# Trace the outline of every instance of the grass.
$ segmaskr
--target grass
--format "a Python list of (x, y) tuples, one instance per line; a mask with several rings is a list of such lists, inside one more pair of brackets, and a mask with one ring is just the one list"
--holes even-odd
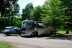
[(8, 42), (0, 42), (0, 48), (17, 48), (15, 46)]
[(0, 42), (0, 48), (10, 48), (9, 43), (5, 42)]
[(65, 34), (56, 34), (56, 37), (69, 37), (69, 35)]
[(66, 30), (59, 29), (58, 32), (59, 33), (66, 33)]
[[(57, 34), (54, 36), (59, 37), (68, 37), (70, 35), (66, 34), (66, 30), (60, 29), (59, 29)], [(70, 32), (71, 32), (71, 31), (70, 30)]]
[[(65, 34), (66, 34), (66, 30), (62, 29), (60, 29), (59, 28), (58, 33)], [(72, 33), (71, 29), (70, 28), (69, 33)]]
[(10, 34), (10, 36), (18, 36), (18, 34)]

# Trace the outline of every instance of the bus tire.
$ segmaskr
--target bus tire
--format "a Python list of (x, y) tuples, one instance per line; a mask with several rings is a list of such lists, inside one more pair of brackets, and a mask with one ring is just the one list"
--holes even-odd
[(38, 32), (36, 30), (35, 32), (35, 36), (38, 36)]
[(35, 36), (35, 32), (33, 32), (32, 31), (31, 36)]

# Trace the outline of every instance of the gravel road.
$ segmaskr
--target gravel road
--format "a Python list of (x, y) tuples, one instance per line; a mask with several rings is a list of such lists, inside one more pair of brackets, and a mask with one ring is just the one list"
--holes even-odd
[(0, 41), (5, 41), (10, 42), (17, 46), (17, 48), (72, 48), (72, 39), (66, 40), (68, 39), (62, 38), (58, 38), (44, 37), (38, 37), (40, 38), (36, 37), (32, 38), (28, 38), (17, 36), (5, 36), (2, 34), (0, 34)]

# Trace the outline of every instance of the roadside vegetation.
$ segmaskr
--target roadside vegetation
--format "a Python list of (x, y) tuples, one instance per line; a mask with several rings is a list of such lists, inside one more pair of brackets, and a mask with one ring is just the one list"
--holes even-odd
[(4, 42), (0, 42), (0, 48), (16, 48), (12, 45), (10, 44), (12, 43)]
[(10, 47), (9, 43), (5, 42), (0, 42), (0, 48), (10, 48)]
[[(14, 26), (21, 27), (21, 22), (26, 19), (39, 21), (43, 21), (44, 26), (49, 27), (51, 27), (55, 29), (63, 29), (58, 31), (61, 32), (66, 32), (64, 31), (68, 30), (72, 32), (72, 0), (45, 0), (44, 4), (42, 6), (38, 5), (39, 6), (34, 7), (32, 3), (28, 3), (22, 10), (21, 18), (17, 18), (14, 16), (21, 16), (19, 15), (18, 15), (20, 7), (18, 3), (15, 3), (13, 0), (14, 4), (12, 3), (10, 4), (13, 4), (9, 6), (15, 5), (14, 6), (14, 7), (10, 8), (13, 9), (14, 8), (14, 13), (8, 14), (11, 12), (4, 12), (0, 11), (0, 13), (5, 13), (0, 16), (4, 16), (4, 18), (0, 17), (0, 33), (2, 30), (3, 29), (7, 26)], [(5, 11), (7, 11), (6, 9)]]
[(10, 48), (8, 44), (9, 43), (1, 42), (0, 43), (0, 48)]

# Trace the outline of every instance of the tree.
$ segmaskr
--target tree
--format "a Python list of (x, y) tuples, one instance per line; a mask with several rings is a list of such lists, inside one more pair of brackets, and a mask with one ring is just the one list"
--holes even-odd
[(14, 16), (18, 16), (18, 15), (20, 8), (19, 4), (17, 2), (14, 4), (14, 8), (12, 10), (10, 18), (11, 18), (11, 22), (10, 20), (11, 24), (9, 25), (13, 25), (13, 22)]
[[(1, 13), (0, 19), (1, 17), (0, 23), (2, 23), (2, 27), (10, 25), (12, 25), (11, 21), (12, 22), (13, 22), (12, 19), (13, 21), (14, 12), (17, 10), (19, 13), (18, 7), (19, 9), (19, 5), (17, 3), (18, 0), (0, 0), (0, 15)], [(16, 4), (17, 4), (17, 5), (16, 6)], [(9, 23), (10, 23), (10, 24), (9, 25)]]
[(63, 28), (69, 28), (67, 30), (71, 27), (72, 29), (72, 0), (59, 0), (62, 2), (62, 6), (66, 8), (66, 10), (64, 11), (65, 15), (64, 13), (65, 16), (64, 18), (65, 22), (65, 26), (67, 26)]
[(43, 7), (39, 6), (36, 6), (33, 10), (31, 14), (31, 18), (32, 20), (36, 20), (37, 21), (42, 20), (41, 15), (42, 11), (41, 8)]
[(2, 17), (5, 13), (8, 14), (13, 11), (14, 6), (17, 2), (19, 0), (0, 0), (0, 9), (1, 15)]
[(68, 7), (72, 7), (72, 0), (59, 0), (62, 1), (62, 6), (66, 7), (70, 8)]
[(67, 9), (65, 11), (65, 15), (68, 16), (72, 16), (72, 0), (60, 0), (62, 1), (62, 5), (63, 7), (67, 7)]
[(32, 3), (28, 3), (24, 9), (22, 9), (22, 17), (23, 21), (25, 19), (30, 19), (30, 15), (33, 9), (33, 4)]
[(43, 6), (44, 15), (43, 13), (42, 15), (44, 16), (43, 21), (43, 22), (45, 25), (46, 26), (50, 26), (54, 28), (55, 29), (61, 27), (62, 23), (63, 23), (63, 19), (65, 7), (64, 9), (61, 5), (61, 1), (59, 0), (46, 0)]
[(15, 12), (14, 11), (15, 14), (19, 13), (20, 7), (18, 3), (17, 2), (14, 6), (14, 10)]
[(21, 17), (22, 15), (22, 20), (23, 20), (27, 19), (26, 12), (26, 10), (24, 9), (22, 9), (22, 13)]
[(30, 15), (33, 9), (33, 4), (32, 3), (28, 3), (24, 9), (22, 9), (22, 17), (23, 21), (25, 19), (30, 19)]
[(13, 21), (13, 26), (21, 27), (22, 20), (18, 18), (14, 18)]

